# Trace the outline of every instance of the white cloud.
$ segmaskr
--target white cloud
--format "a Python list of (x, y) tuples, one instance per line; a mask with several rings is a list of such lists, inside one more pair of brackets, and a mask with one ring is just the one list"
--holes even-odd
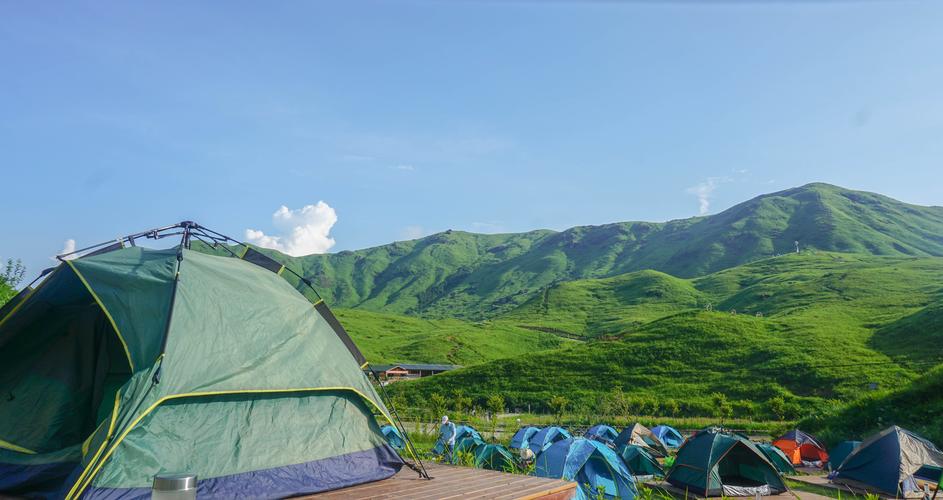
[[(74, 239), (68, 239), (64, 241), (63, 247), (61, 251), (57, 253), (57, 256), (66, 254), (74, 252), (76, 249), (76, 243)], [(68, 255), (70, 256), (63, 257), (67, 260), (73, 259), (77, 256), (73, 255)], [(50, 258), (53, 260), (57, 260), (56, 255)]]
[(420, 238), (426, 235), (426, 231), (422, 226), (416, 225), (411, 225), (405, 227), (401, 232), (401, 237), (405, 240), (411, 240)]
[(329, 235), (330, 231), (338, 219), (335, 210), (322, 200), (314, 205), (307, 205), (299, 209), (294, 210), (282, 205), (272, 216), (274, 226), (280, 234), (274, 235), (267, 235), (262, 230), (247, 229), (245, 233), (246, 238), (249, 242), (261, 247), (274, 249), (293, 256), (299, 256), (326, 252), (336, 244), (335, 239)]
[(713, 194), (717, 187), (718, 183), (724, 180), (723, 178), (713, 177), (709, 177), (707, 180), (696, 185), (686, 189), (686, 193), (695, 195), (697, 197), (699, 204), (699, 214), (704, 215), (708, 213), (710, 209), (710, 204)]
[(474, 232), (491, 233), (499, 233), (505, 230), (502, 222), (498, 221), (492, 222), (472, 222), (472, 227)]
[(406, 164), (401, 164), (393, 167), (394, 169), (404, 171), (414, 171), (415, 169), (416, 168), (412, 165)]

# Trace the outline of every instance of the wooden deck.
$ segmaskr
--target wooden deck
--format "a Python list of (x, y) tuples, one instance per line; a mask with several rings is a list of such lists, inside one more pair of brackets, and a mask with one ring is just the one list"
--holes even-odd
[(514, 499), (570, 500), (576, 493), (576, 483), (554, 479), (550, 479), (463, 467), (426, 463), (426, 469), (432, 477), (431, 481), (422, 479), (413, 471), (405, 467), (395, 476), (388, 479), (299, 498), (318, 500), (337, 499), (354, 500), (379, 499), (441, 500), (450, 499), (493, 499), (510, 500)]

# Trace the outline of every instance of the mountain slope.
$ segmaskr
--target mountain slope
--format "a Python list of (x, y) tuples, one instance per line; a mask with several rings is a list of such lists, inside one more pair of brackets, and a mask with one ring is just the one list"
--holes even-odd
[(660, 223), (632, 222), (576, 227), (560, 232), (543, 230), (515, 234), (487, 235), (449, 231), (414, 240), (360, 250), (291, 259), (293, 265), (313, 281), (331, 305), (425, 316), (479, 318), (494, 317), (527, 302), (548, 286), (561, 281), (612, 276), (649, 268), (680, 277), (695, 277), (770, 256), (794, 251), (794, 241), (799, 241), (802, 248), (881, 255), (943, 256), (943, 208), (914, 206), (875, 194), (849, 190), (825, 184), (811, 184), (797, 188), (760, 196), (715, 215)]
[(915, 432), (936, 443), (943, 442), (943, 428), (938, 420), (943, 413), (943, 366), (939, 366), (917, 379), (911, 384), (895, 390), (874, 392), (847, 405), (821, 415), (806, 419), (799, 424), (802, 428), (814, 433), (828, 444), (834, 444), (842, 440), (853, 439), (861, 440), (891, 425), (897, 425)]
[[(551, 299), (539, 306), (531, 302), (499, 319), (526, 326), (564, 324), (574, 332), (603, 339), (513, 359), (499, 360), (396, 387), (406, 395), (420, 399), (434, 392), (447, 394), (459, 387), (472, 397), (483, 398), (499, 392), (515, 404), (545, 407), (551, 396), (561, 394), (580, 405), (591, 406), (615, 386), (635, 395), (680, 401), (688, 413), (710, 412), (709, 394), (723, 392), (749, 417), (769, 399), (780, 395), (791, 405), (809, 411), (829, 406), (829, 400), (851, 400), (869, 390), (873, 383), (879, 388), (900, 387), (943, 357), (943, 344), (920, 345), (922, 358), (900, 365), (895, 352), (875, 345), (875, 340), (885, 329), (941, 300), (943, 257), (882, 257), (813, 252), (772, 258), (714, 273), (694, 280), (681, 280), (650, 272), (557, 285), (547, 291)], [(587, 306), (599, 305), (601, 320), (569, 310), (569, 300), (553, 300), (558, 295), (588, 297)], [(656, 293), (646, 294), (646, 286), (630, 286), (627, 294), (619, 285), (654, 282)], [(663, 318), (650, 320), (657, 311), (668, 312)], [(678, 303), (665, 302), (664, 297), (677, 297)]]

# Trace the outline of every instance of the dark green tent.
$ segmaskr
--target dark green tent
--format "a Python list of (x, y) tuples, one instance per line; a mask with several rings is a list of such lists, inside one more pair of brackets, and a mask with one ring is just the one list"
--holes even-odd
[(75, 498), (148, 496), (154, 474), (166, 471), (184, 471), (198, 474), (200, 495), (270, 498), (311, 493), (389, 477), (398, 471), (403, 461), (386, 443), (376, 419), (392, 423), (382, 402), (362, 370), (363, 358), (323, 301), (313, 305), (280, 275), (282, 268), (248, 246), (240, 259), (194, 252), (182, 246), (157, 251), (134, 246), (65, 261), (0, 320), (0, 492), (20, 494), (38, 492)]
[(757, 447), (776, 468), (781, 474), (796, 474), (796, 471), (788, 457), (784, 454), (782, 450), (772, 444), (764, 443), (756, 443)]
[(515, 468), (516, 464), (514, 456), (503, 446), (499, 444), (485, 444), (475, 448), (475, 465), (479, 468), (501, 471), (510, 472)]
[(892, 426), (865, 440), (846, 457), (840, 465), (833, 478), (834, 482), (864, 489), (887, 496), (898, 497), (922, 496), (913, 475), (928, 466), (938, 468), (943, 467), (943, 453), (931, 442), (912, 432), (897, 426)]
[(688, 438), (679, 450), (673, 465), (665, 479), (674, 486), (696, 495), (708, 496), (737, 496), (774, 495), (787, 491), (787, 487), (775, 467), (751, 441), (740, 435), (731, 434), (714, 429), (705, 429)]
[(643, 447), (635, 445), (626, 445), (619, 448), (619, 454), (628, 468), (636, 479), (656, 476), (663, 477), (665, 474), (664, 470), (654, 457)]

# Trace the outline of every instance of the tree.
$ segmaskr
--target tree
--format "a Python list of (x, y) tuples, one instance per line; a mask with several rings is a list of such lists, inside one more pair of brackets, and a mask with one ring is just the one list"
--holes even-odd
[(431, 420), (434, 428), (437, 419), (444, 415), (446, 410), (446, 399), (441, 395), (437, 393), (433, 393), (429, 396), (427, 408), (431, 411), (432, 416)]
[(663, 411), (667, 416), (676, 417), (680, 411), (680, 405), (676, 400), (672, 399), (667, 399), (662, 403)]
[(503, 396), (499, 394), (494, 394), (489, 396), (486, 402), (486, 405), (491, 417), (492, 431), (492, 437), (495, 434), (498, 415), (504, 412), (505, 408), (505, 400)]
[(711, 395), (711, 401), (713, 413), (713, 416), (721, 418), (721, 423), (732, 416), (733, 410), (731, 405), (727, 398), (723, 393), (716, 392)]
[(26, 268), (20, 259), (15, 259), (9, 258), (6, 262), (2, 274), (0, 274), (0, 281), (6, 283), (9, 287), (14, 288), (20, 284), (25, 276)]
[(549, 400), (549, 405), (553, 414), (558, 425), (562, 422), (562, 418), (565, 412), (569, 402), (566, 397), (562, 396), (554, 396)]
[(787, 412), (787, 407), (785, 399), (780, 394), (771, 398), (766, 402), (766, 406), (769, 413), (781, 421), (785, 419)]
[(471, 408), (472, 404), (472, 399), (465, 395), (464, 391), (460, 389), (456, 389), (453, 393), (452, 402), (452, 407), (456, 414), (462, 414), (466, 412)]
[(603, 413), (608, 416), (626, 416), (629, 412), (629, 400), (622, 388), (617, 386), (610, 390), (610, 391), (604, 398)]

